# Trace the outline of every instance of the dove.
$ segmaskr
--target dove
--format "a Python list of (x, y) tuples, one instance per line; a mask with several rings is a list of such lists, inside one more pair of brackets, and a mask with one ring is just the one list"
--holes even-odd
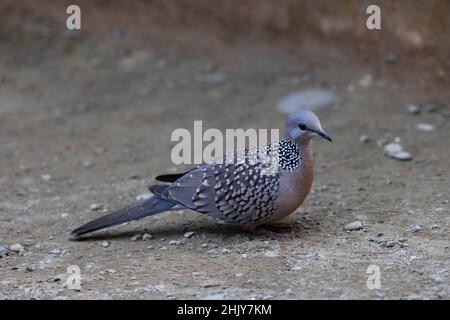
[(332, 141), (331, 137), (324, 131), (317, 116), (309, 110), (299, 110), (290, 114), (285, 121), (283, 138), (276, 142), (263, 146), (236, 151), (197, 166), (184, 173), (159, 175), (154, 180), (165, 183), (150, 186), (149, 190), (154, 194), (150, 198), (137, 201), (128, 206), (89, 222), (72, 231), (72, 235), (76, 237), (95, 231), (171, 210), (188, 209), (219, 219), (229, 224), (237, 224), (253, 230), (283, 219), (300, 207), (310, 191), (313, 180), (313, 162), (312, 139), (317, 137)]

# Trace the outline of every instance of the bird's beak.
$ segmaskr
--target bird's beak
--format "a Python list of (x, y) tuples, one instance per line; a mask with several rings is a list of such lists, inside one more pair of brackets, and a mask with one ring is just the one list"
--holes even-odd
[(316, 131), (317, 134), (321, 137), (331, 142), (332, 142), (332, 138), (326, 133), (323, 131)]

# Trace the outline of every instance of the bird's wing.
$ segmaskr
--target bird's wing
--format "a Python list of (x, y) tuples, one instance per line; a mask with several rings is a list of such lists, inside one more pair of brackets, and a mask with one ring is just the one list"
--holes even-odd
[(168, 187), (167, 192), (169, 198), (182, 204), (191, 209), (216, 217), (224, 219), (228, 222), (242, 224), (256, 222), (269, 216), (276, 211), (276, 200), (278, 195), (280, 174), (278, 170), (268, 171), (268, 164), (255, 156), (254, 150), (245, 150), (234, 154), (235, 159), (229, 163), (229, 156), (225, 157), (224, 161), (204, 164), (191, 171), (178, 179)]

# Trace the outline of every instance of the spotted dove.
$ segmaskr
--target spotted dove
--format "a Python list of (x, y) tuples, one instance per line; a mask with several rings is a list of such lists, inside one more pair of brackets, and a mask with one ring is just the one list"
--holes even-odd
[(155, 185), (148, 187), (153, 194), (151, 198), (138, 201), (124, 208), (89, 222), (71, 232), (77, 236), (126, 222), (139, 219), (172, 209), (187, 208), (222, 220), (228, 223), (244, 225), (251, 228), (282, 219), (297, 209), (303, 202), (310, 190), (313, 179), (313, 154), (311, 146), (312, 137), (320, 137), (332, 141), (322, 128), (318, 118), (312, 111), (300, 110), (289, 115), (285, 123), (284, 138), (277, 142), (257, 148), (241, 150), (202, 164), (185, 173), (158, 176), (155, 180), (168, 183)]

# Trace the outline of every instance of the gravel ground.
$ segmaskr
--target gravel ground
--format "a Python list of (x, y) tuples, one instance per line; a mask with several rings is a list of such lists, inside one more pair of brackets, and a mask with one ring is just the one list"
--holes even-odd
[[(415, 62), (399, 56), (394, 61), (354, 54), (346, 46), (331, 46), (311, 37), (297, 47), (237, 42), (220, 46), (215, 44), (208, 51), (183, 48), (172, 43), (129, 46), (124, 50), (91, 37), (62, 32), (48, 36), (39, 28), (27, 34), (27, 41), (14, 42), (12, 33), (0, 46), (0, 299), (181, 299), (243, 299), (449, 299), (450, 160), (450, 96), (444, 85), (431, 84), (410, 67)], [(334, 94), (331, 104), (317, 110), (324, 128), (334, 139), (333, 143), (314, 141), (315, 177), (313, 189), (303, 206), (282, 222), (291, 238), (279, 241), (244, 232), (240, 228), (221, 225), (209, 218), (187, 210), (163, 214), (103, 231), (81, 241), (71, 239), (70, 230), (108, 211), (122, 206), (147, 193), (147, 187), (158, 173), (183, 171), (170, 163), (171, 133), (176, 128), (193, 128), (193, 120), (202, 120), (207, 128), (281, 128), (285, 115), (276, 108), (285, 96), (308, 89), (323, 89)], [(73, 264), (81, 269), (81, 291), (65, 288), (66, 271)], [(366, 284), (369, 265), (380, 266), (382, 288), (370, 290)], [(112, 36), (120, 43), (121, 31), (113, 29)], [(30, 24), (40, 26), (49, 21), (31, 20)]]

